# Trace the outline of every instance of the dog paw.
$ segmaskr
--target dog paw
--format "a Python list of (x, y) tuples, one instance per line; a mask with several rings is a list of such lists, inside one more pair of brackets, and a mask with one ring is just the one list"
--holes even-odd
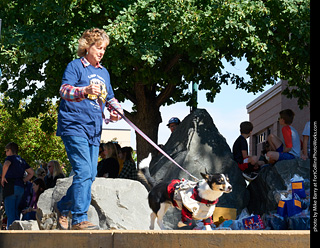
[(211, 231), (212, 229), (210, 225), (205, 225), (205, 229), (208, 231)]

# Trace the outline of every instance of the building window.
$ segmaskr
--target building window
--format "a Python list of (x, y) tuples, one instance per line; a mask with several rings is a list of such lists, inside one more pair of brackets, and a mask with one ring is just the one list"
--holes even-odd
[(263, 132), (259, 134), (258, 137), (258, 141), (257, 139), (258, 143), (257, 141), (258, 144), (262, 143), (266, 141), (266, 136), (265, 132)]

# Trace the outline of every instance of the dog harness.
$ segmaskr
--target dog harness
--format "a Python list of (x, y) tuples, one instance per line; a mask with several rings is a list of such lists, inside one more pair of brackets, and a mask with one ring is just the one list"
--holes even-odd
[(208, 225), (212, 224), (212, 217), (215, 207), (219, 200), (211, 201), (207, 200), (200, 197), (198, 189), (198, 183), (186, 180), (179, 180), (175, 179), (168, 185), (167, 189), (169, 196), (172, 201), (173, 206), (181, 210), (181, 221), (185, 224), (189, 226), (192, 224), (192, 219), (201, 220), (203, 221), (204, 225)]

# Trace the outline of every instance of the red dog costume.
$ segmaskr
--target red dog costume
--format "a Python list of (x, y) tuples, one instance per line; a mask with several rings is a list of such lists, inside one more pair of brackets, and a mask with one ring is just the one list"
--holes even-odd
[(175, 179), (168, 185), (167, 190), (174, 207), (178, 208), (181, 212), (182, 217), (181, 220), (183, 223), (189, 226), (192, 224), (192, 219), (201, 220), (203, 221), (204, 225), (212, 225), (212, 215), (218, 200), (214, 201), (209, 201), (204, 199), (199, 196), (198, 188), (198, 184), (194, 182), (185, 180), (181, 180)]

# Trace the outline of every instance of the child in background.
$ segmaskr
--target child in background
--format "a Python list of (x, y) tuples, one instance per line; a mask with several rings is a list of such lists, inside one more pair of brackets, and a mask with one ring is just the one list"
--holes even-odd
[(243, 175), (248, 177), (253, 180), (257, 175), (256, 171), (257, 172), (264, 163), (263, 161), (258, 161), (258, 157), (256, 156), (249, 156), (248, 153), (248, 145), (246, 139), (251, 135), (253, 128), (253, 126), (251, 122), (247, 121), (240, 123), (240, 132), (241, 134), (234, 143), (233, 148), (233, 153), (234, 159), (238, 164), (238, 168), (245, 173)]
[(281, 160), (288, 160), (298, 158), (300, 157), (300, 140), (298, 132), (291, 126), (294, 118), (294, 113), (291, 109), (281, 110), (280, 112), (279, 122), (282, 127), (282, 133), (284, 140), (284, 145), (278, 136), (271, 134), (268, 137), (268, 141), (271, 147), (271, 151), (267, 152), (266, 157), (269, 163), (274, 163)]

